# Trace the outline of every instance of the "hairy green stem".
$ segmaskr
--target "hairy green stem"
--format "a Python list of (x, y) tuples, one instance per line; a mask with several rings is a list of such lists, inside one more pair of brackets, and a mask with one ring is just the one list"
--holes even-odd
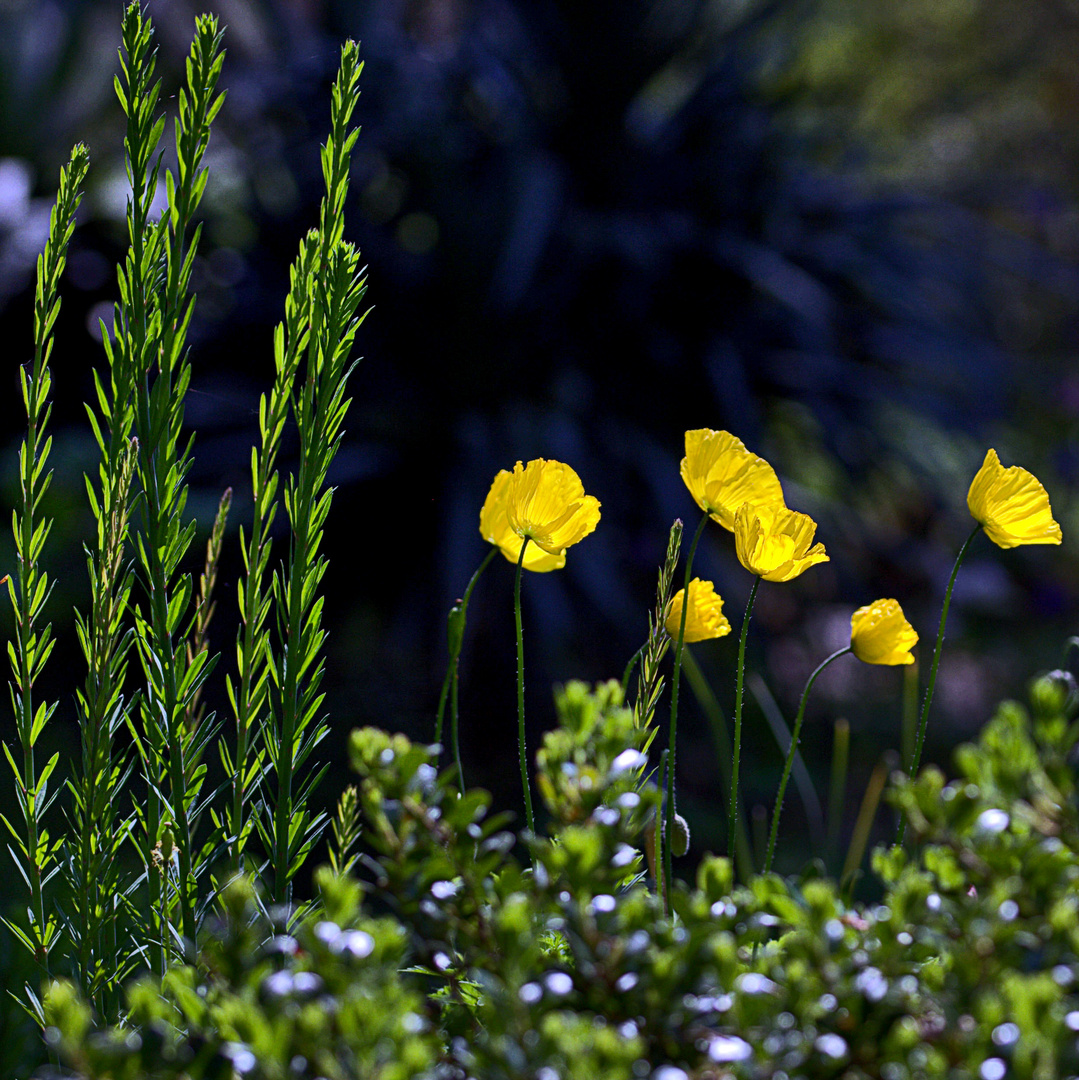
[(848, 768), (849, 764), (850, 724), (845, 718), (835, 720), (831, 771), (827, 833), (827, 849), (829, 859), (834, 859), (838, 852), (838, 842), (841, 829)]
[[(912, 777), (916, 775), (919, 764), (927, 727), (928, 716), (934, 692), (944, 637), (946, 623), (953, 590), (959, 569), (970, 545), (983, 527), (979, 522), (968, 536), (959, 551), (946, 588), (926, 693), (920, 717), (917, 735), (908, 773)], [(896, 842), (902, 844), (905, 832), (905, 819), (900, 819)]]
[(674, 778), (676, 754), (677, 719), (680, 679), (685, 630), (689, 606), (689, 589), (695, 552), (709, 516), (706, 512), (701, 518), (693, 538), (687, 559), (684, 576), (683, 599), (679, 629), (676, 643), (672, 684), (670, 724), (668, 748), (669, 756), (667, 768), (665, 818), (663, 835), (664, 901), (665, 910), (670, 914), (670, 885), (672, 874), (672, 844), (674, 809)]
[(517, 560), (514, 589), (514, 603), (516, 634), (517, 666), (517, 691), (519, 758), (528, 830), (533, 834), (535, 830), (527, 762), (525, 735), (524, 680), (523, 631), (522, 622), (520, 592), (521, 576), (525, 552), (530, 538), (525, 537)]
[(451, 695), (451, 738), (453, 746), (454, 760), (458, 781), (459, 790), (463, 794), (465, 786), (460, 748), (459, 729), (459, 682), (457, 665), (455, 661)]
[(851, 652), (851, 646), (848, 645), (827, 657), (810, 675), (802, 695), (795, 721), (780, 783), (777, 792), (772, 818), (771, 829), (763, 871), (767, 873), (771, 871), (778, 831), (779, 821), (786, 789), (795, 758), (809, 694), (814, 683), (823, 670), (835, 660)]
[[(723, 784), (728, 790), (731, 784), (732, 756), (730, 737), (725, 717), (714, 692), (708, 683), (691, 650), (684, 650), (682, 661), (687, 681), (712, 729), (718, 764)], [(753, 871), (753, 862), (748, 833), (743, 818), (738, 819), (734, 864), (743, 880), (749, 880)]]
[(728, 817), (728, 855), (733, 857), (736, 834), (739, 784), (739, 772), (742, 722), (745, 652), (747, 633), (754, 601), (761, 578), (756, 576), (750, 591), (740, 635), (736, 680), (735, 721), (732, 776)]

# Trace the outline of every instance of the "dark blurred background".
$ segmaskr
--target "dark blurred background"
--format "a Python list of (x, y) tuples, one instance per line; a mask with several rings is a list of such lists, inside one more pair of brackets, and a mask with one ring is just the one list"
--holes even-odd
[[(197, 575), (212, 511), (227, 484), (236, 491), (213, 634), (223, 673), (233, 654), (239, 527), (251, 514), (247, 471), (259, 396), (272, 381), (272, 338), (299, 238), (315, 221), (322, 188), (318, 157), (341, 40), (359, 38), (365, 65), (346, 231), (363, 248), (373, 309), (361, 331), (348, 433), (331, 476), (337, 488), (327, 540), (328, 711), (332, 730), (320, 756), (335, 763), (320, 792), (330, 803), (349, 779), (343, 761), (348, 730), (370, 722), (429, 739), (445, 661), (445, 614), (484, 555), (477, 514), (496, 471), (540, 455), (570, 462), (604, 507), (600, 528), (568, 554), (566, 569), (523, 582), (530, 747), (553, 721), (552, 683), (617, 676), (643, 639), (670, 522), (699, 516), (677, 473), (685, 428), (728, 428), (777, 467), (791, 506), (814, 515), (832, 560), (790, 584), (761, 587), (749, 641), (750, 661), (788, 718), (815, 663), (846, 642), (853, 608), (893, 594), (920, 632), (926, 668), (953, 555), (970, 527), (965, 492), (989, 445), (1046, 483), (1065, 545), (1003, 552), (980, 537), (959, 578), (926, 753), (935, 761), (979, 728), (1001, 696), (1021, 694), (1034, 671), (1058, 666), (1064, 637), (1075, 630), (1079, 371), (1073, 363), (1079, 310), (1079, 7), (1067, 0), (620, 0), (616, 3), (557, 0), (222, 0), (228, 96), (209, 148), (187, 420), (196, 437), (190, 506), (203, 528), (189, 567)], [(123, 119), (112, 89), (121, 6), (118, 0), (0, 0), (0, 329), (7, 361), (0, 404), (2, 502), (12, 505), (21, 418), (15, 367), (30, 356), (32, 280), (59, 168), (76, 139), (89, 143), (93, 166), (69, 261), (55, 356), (50, 615), (61, 643), (49, 667), (61, 704), (44, 741), (67, 751), (74, 745), (72, 689), (81, 674), (71, 613), (88, 595), (80, 545), (91, 533), (82, 477), (96, 462), (82, 407), (103, 357), (97, 318), (109, 318), (124, 241)], [(512, 566), (496, 559), (473, 597), (460, 679), (466, 778), (516, 810)], [(823, 799), (835, 717), (851, 720), (852, 762), (845, 834), (874, 763), (900, 743), (902, 673), (845, 658), (820, 679), (810, 705), (803, 749)], [(678, 807), (691, 820), (695, 851), (723, 847), (723, 804), (710, 728), (689, 692), (684, 694)], [(732, 708), (736, 636), (750, 584), (726, 531), (708, 529), (695, 566), (724, 595), (735, 635), (693, 648), (724, 709)], [(198, 3), (152, 0), (165, 105), (172, 110)], [(743, 769), (747, 805), (771, 803), (782, 757), (751, 694)], [(779, 866), (793, 872), (805, 859), (806, 813), (794, 792), (788, 796)], [(0, 788), (0, 809), (11, 812), (10, 778)]]

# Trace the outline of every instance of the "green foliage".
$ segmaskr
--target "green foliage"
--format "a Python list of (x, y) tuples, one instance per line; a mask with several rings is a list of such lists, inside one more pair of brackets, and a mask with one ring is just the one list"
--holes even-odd
[[(977, 742), (957, 752), (958, 778), (949, 783), (932, 767), (913, 780), (897, 773), (889, 797), (908, 817), (912, 848), (879, 848), (872, 861), (884, 892), (878, 904), (848, 904), (833, 880), (762, 875), (737, 885), (729, 860), (706, 855), (693, 888), (675, 882), (672, 918), (640, 869), (638, 814), (656, 795), (635, 790), (635, 771), (617, 765), (641, 738), (617, 683), (567, 686), (557, 697), (560, 722), (540, 751), (540, 786), (551, 814), (550, 837), (529, 840), (534, 869), (521, 865), (484, 792), (461, 793), (433, 768), (434, 749), (370, 728), (353, 733), (350, 746), (365, 822), (367, 886), (324, 867), (317, 876), (323, 913), (309, 915), (292, 935), (254, 915), (252, 886), (238, 880), (223, 895), (226, 914), (194, 968), (129, 991), (131, 1029), (96, 1034), (71, 987), (55, 986), (46, 1002), (56, 1041), (80, 1077), (208, 1075), (224, 1057), (245, 1076), (558, 1077), (763, 1078), (1063, 1077), (1079, 1071), (1079, 811), (1070, 753), (1079, 736), (1067, 687), (1053, 697), (1042, 680), (1033, 687), (1034, 716), (1015, 703), (1004, 704)], [(364, 893), (392, 915), (375, 920), (359, 913)], [(379, 1038), (396, 1040), (392, 1055), (378, 1059)]]
[[(19, 497), (12, 521), (18, 567), (15, 579), (5, 577), (16, 624), (15, 640), (7, 644), (12, 673), (11, 696), (22, 760), (18, 762), (5, 741), (3, 750), (14, 775), (22, 828), (2, 819), (15, 844), (11, 852), (30, 894), (26, 926), (4, 920), (15, 937), (33, 956), (44, 974), (50, 971), (49, 956), (60, 930), (58, 918), (45, 904), (45, 887), (59, 869), (58, 856), (61, 841), (51, 838), (43, 819), (57, 792), (49, 794), (48, 782), (59, 760), (56, 753), (40, 768), (34, 748), (57, 703), (35, 702), (34, 688), (53, 648), (51, 624), (41, 622), (51, 583), (39, 563), (52, 524), (39, 508), (52, 476), (47, 467), (52, 438), (47, 434), (51, 383), (49, 363), (53, 347), (53, 329), (61, 304), (58, 292), (88, 164), (88, 153), (81, 144), (74, 147), (66, 169), (61, 170), (58, 195), (50, 216), (49, 239), (38, 261), (34, 309), (34, 355), (30, 368), (19, 367), (20, 383), (28, 430), (19, 452)], [(36, 997), (28, 992), (31, 1008), (38, 1013)]]
[(80, 1075), (117, 1078), (170, 1077), (198, 1080), (253, 1075), (271, 1080), (319, 1076), (335, 1080), (358, 1076), (396, 1080), (428, 1073), (437, 1055), (437, 1041), (424, 1015), (423, 995), (400, 974), (406, 941), (402, 930), (390, 920), (364, 917), (357, 909), (358, 890), (350, 893), (329, 876), (323, 878), (327, 912), (306, 919), (291, 932), (259, 915), (251, 885), (241, 879), (228, 886), (222, 898), (228, 916), (212, 926), (197, 969), (179, 966), (161, 980), (137, 982), (127, 990), (129, 1027), (91, 1037), (91, 1016), (69, 984), (58, 984), (48, 995), (47, 1013), (58, 1048)]
[[(163, 115), (152, 25), (137, 0), (124, 7), (116, 93), (125, 116), (128, 250), (116, 269), (118, 297), (110, 326), (101, 325), (106, 365), (94, 373), (95, 393), (87, 411), (101, 460), (85, 484), (96, 533), (86, 547), (91, 603), (75, 620), (87, 675), (75, 698), (82, 745), (67, 779), (66, 827), (51, 834), (45, 817), (61, 787), (52, 778), (60, 757), (36, 761), (35, 746), (56, 705), (36, 698), (35, 685), (54, 645), (45, 613), (51, 585), (40, 560), (52, 523), (42, 505), (48, 487), (50, 370), (59, 287), (89, 157), (79, 145), (62, 173), (48, 241), (38, 264), (33, 360), (20, 373), (28, 429), (19, 460), (20, 492), (13, 523), (18, 566), (7, 585), (16, 621), (9, 652), (18, 747), (3, 747), (15, 776), (19, 820), (5, 821), (30, 900), (8, 928), (35, 960), (40, 977), (69, 975), (97, 1018), (122, 1021), (121, 983), (140, 970), (167, 977), (177, 964), (194, 962), (198, 939), (221, 885), (246, 865), (245, 846), (261, 821), (273, 892), (281, 899), (326, 820), (306, 808), (316, 781), (308, 757), (326, 729), (320, 718), (322, 532), (332, 499), (324, 480), (340, 441), (349, 402), (345, 394), (364, 283), (357, 249), (343, 240), (343, 210), (356, 131), (350, 124), (362, 68), (355, 43), (344, 46), (323, 162), (326, 196), (318, 222), (301, 246), (274, 351), (276, 379), (260, 410), (261, 445), (253, 450), (254, 522), (242, 541), (248, 573), (239, 590), (241, 622), (236, 678), (225, 677), (238, 728), (234, 749), (222, 736), (222, 722), (204, 708), (202, 692), (218, 661), (207, 638), (232, 491), (225, 491), (210, 530), (197, 591), (189, 560), (199, 524), (187, 511), (187, 480), (195, 442), (182, 433), (191, 368), (186, 336), (196, 301), (189, 288), (201, 230), (196, 219), (209, 176), (204, 162), (213, 122), (222, 105), (223, 34), (214, 16), (197, 17), (184, 82), (171, 102), (176, 167), (165, 167)], [(291, 417), (301, 437), (301, 465), (282, 490), (294, 535), (287, 564), (269, 587), (269, 537), (279, 497), (276, 457), (281, 434)], [(336, 837), (340, 870), (352, 865), (358, 829), (355, 800), (342, 806)], [(216, 746), (227, 772), (225, 789), (210, 784), (207, 751)], [(41, 1023), (37, 991), (27, 983), (23, 1002)], [(61, 870), (66, 892), (50, 884)]]
[[(29, 896), (26, 921), (8, 921), (23, 967), (32, 962), (48, 991), (41, 1001), (27, 977), (23, 997), (73, 1078), (451, 1078), (826, 1078), (1048, 1078), (1079, 1073), (1079, 814), (1074, 763), (1079, 696), (1072, 676), (1054, 671), (1032, 683), (1032, 710), (1005, 703), (974, 745), (959, 748), (955, 781), (934, 768), (895, 777), (889, 797), (906, 825), (908, 842), (873, 854), (880, 902), (854, 904), (844, 881), (736, 873), (728, 860), (705, 855), (692, 888), (675, 880), (669, 864), (689, 843), (668, 788), (666, 843), (660, 792), (647, 768), (668, 637), (663, 627), (682, 530), (672, 528), (633, 707), (624, 702), (632, 664), (620, 683), (570, 683), (556, 693), (558, 721), (535, 758), (549, 830), (514, 834), (485, 791), (466, 790), (459, 766), (438, 773), (439, 748), (369, 727), (352, 733), (348, 751), (359, 782), (341, 795), (334, 818), (311, 812), (315, 749), (323, 737), (322, 539), (333, 497), (326, 478), (342, 438), (365, 276), (342, 227), (360, 71), (356, 44), (343, 47), (322, 163), (325, 191), (318, 224), (301, 242), (274, 347), (274, 384), (259, 404), (260, 443), (252, 451), (253, 520), (243, 533), (236, 671), (225, 677), (237, 741), (202, 707), (202, 690), (216, 663), (207, 638), (231, 492), (221, 498), (197, 592), (188, 564), (198, 524), (185, 513), (192, 444), (180, 438), (191, 368), (185, 339), (195, 299), (189, 293), (211, 124), (221, 105), (222, 37), (214, 17), (198, 18), (175, 122), (176, 172), (164, 170), (167, 210), (154, 218), (163, 131), (151, 25), (135, 2), (125, 9), (118, 95), (127, 119), (128, 251), (117, 272), (119, 295), (89, 416), (101, 459), (86, 487), (97, 530), (86, 550), (91, 606), (76, 621), (88, 673), (77, 699), (82, 754), (68, 783), (67, 835), (51, 836), (45, 821), (57, 759), (36, 761), (34, 747), (55, 706), (34, 696), (53, 641), (44, 613), (50, 582), (38, 563), (51, 526), (40, 505), (48, 485), (50, 360), (58, 287), (88, 159), (78, 146), (64, 172), (37, 276), (34, 361), (20, 372), (27, 422), (14, 527), (19, 568), (8, 589), (17, 625), (9, 649), (19, 754), (6, 747), (22, 818), (6, 822)], [(327, 825), (330, 863), (315, 873), (316, 899), (293, 906), (292, 883)], [(449, 699), (456, 737), (456, 666), (473, 579), (449, 622), (450, 662), (438, 717)], [(859, 864), (886, 775), (877, 768), (856, 827), (848, 869)], [(291, 419), (298, 435), (299, 469), (285, 478), (276, 472), (282, 434)], [(272, 568), (270, 538), (280, 495), (291, 532), (287, 554)], [(227, 776), (217, 803), (204, 757), (215, 742)], [(69, 889), (61, 905), (48, 885), (60, 870)], [(133, 875), (122, 864), (129, 840), (141, 859)], [(703, 697), (701, 673), (687, 660), (690, 681)]]
[(321, 716), (322, 648), (326, 634), (321, 627), (322, 600), (317, 591), (328, 564), (320, 551), (323, 528), (331, 506), (333, 490), (326, 487), (326, 475), (340, 445), (349, 401), (346, 395), (352, 345), (363, 316), (357, 313), (367, 287), (357, 248), (342, 239), (344, 202), (349, 184), (349, 159), (359, 131), (350, 125), (362, 69), (354, 41), (342, 48), (339, 74), (333, 90), (332, 130), (321, 156), (326, 189), (318, 232), (308, 237), (310, 263), (300, 335), (306, 338), (306, 364), (301, 388), (295, 391), (293, 411), (300, 443), (300, 467), (285, 486), (284, 503), (292, 531), (288, 565), (273, 576), (273, 595), (278, 614), (279, 648), (270, 667), (272, 682), (269, 758), (276, 774), (276, 788), (268, 786), (257, 826), (270, 853), (273, 898), (280, 903), (291, 899), (291, 883), (328, 821), (307, 811), (307, 802), (325, 769), (296, 782), (297, 774), (328, 730)]

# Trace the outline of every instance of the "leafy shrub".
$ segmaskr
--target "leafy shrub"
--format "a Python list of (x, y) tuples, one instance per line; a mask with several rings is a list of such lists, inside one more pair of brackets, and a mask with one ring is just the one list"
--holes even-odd
[(1013, 701), (1003, 704), (976, 743), (959, 748), (955, 780), (929, 766), (914, 780), (897, 775), (889, 798), (907, 818), (911, 849), (881, 847), (872, 859), (883, 893), (878, 903), (851, 903), (832, 880), (810, 874), (790, 882), (770, 873), (737, 885), (728, 859), (705, 857), (693, 889), (676, 882), (671, 919), (642, 871), (641, 828), (657, 797), (635, 769), (622, 767), (639, 738), (617, 684), (570, 684), (556, 695), (561, 725), (543, 741), (539, 786), (551, 819), (550, 837), (512, 837), (482, 791), (460, 795), (434, 768), (434, 750), (369, 728), (351, 738), (367, 845), (358, 879), (323, 868), (317, 875), (320, 904), (292, 934), (256, 912), (250, 884), (238, 882), (225, 894), (226, 913), (196, 965), (128, 990), (132, 1027), (96, 1032), (71, 986), (55, 987), (46, 1000), (51, 1039), (82, 1077), (170, 1076), (347, 1077), (613, 1078), (795, 1077), (1058, 1077), (1079, 1072), (1079, 812), (1071, 753), (1079, 736), (1069, 697), (1045, 679), (1035, 685), (1033, 713)]

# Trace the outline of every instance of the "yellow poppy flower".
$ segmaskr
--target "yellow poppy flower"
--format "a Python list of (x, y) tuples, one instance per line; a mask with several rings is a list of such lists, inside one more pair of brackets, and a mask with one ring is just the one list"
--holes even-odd
[(517, 462), (506, 486), (506, 509), (509, 526), (522, 540), (526, 537), (549, 555), (559, 556), (594, 530), (600, 518), (600, 504), (596, 498), (585, 494), (582, 483), (573, 468), (560, 462), (535, 459), (525, 466)]
[[(493, 482), (480, 513), (480, 532), (484, 539), (498, 547), (507, 560), (514, 564), (518, 561), (524, 540), (510, 526), (507, 513), (509, 484), (512, 474), (506, 470), (500, 470)], [(554, 555), (545, 552), (542, 548), (530, 543), (525, 553), (523, 568), (536, 572), (547, 572), (562, 568), (565, 564), (565, 552)]]
[(829, 560), (822, 543), (812, 544), (817, 524), (808, 516), (783, 507), (755, 507), (745, 503), (735, 514), (734, 532), (737, 558), (746, 569), (767, 581), (782, 582), (795, 578), (812, 565)]
[(1003, 468), (994, 449), (989, 449), (981, 467), (971, 483), (967, 500), (970, 513), (982, 525), (987, 536), (1000, 547), (1007, 548), (1028, 544), (1061, 544), (1062, 536), (1060, 526), (1053, 518), (1048, 496), (1043, 486), (1030, 472), (1017, 466)]
[[(715, 591), (712, 582), (695, 578), (689, 583), (690, 604), (687, 614), (683, 641), (687, 643), (722, 637), (732, 631), (729, 622), (722, 612), (723, 600)], [(680, 589), (669, 601), (664, 623), (666, 631), (672, 639), (677, 640), (682, 617), (684, 589)]]
[(860, 608), (854, 612), (851, 622), (851, 649), (856, 657), (866, 663), (885, 665), (909, 665), (915, 661), (910, 651), (920, 638), (906, 618), (899, 603), (893, 599), (881, 599), (871, 604)]
[(680, 471), (682, 478), (698, 506), (726, 529), (733, 532), (735, 513), (740, 505), (783, 507), (785, 503), (781, 485), (773, 468), (763, 459), (747, 450), (743, 443), (729, 432), (700, 429), (685, 432), (685, 457), (681, 460)]

